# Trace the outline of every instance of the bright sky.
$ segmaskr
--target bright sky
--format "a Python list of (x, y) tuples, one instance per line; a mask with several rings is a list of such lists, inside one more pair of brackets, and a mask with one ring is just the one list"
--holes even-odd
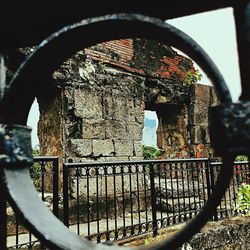
[[(226, 9), (209, 12), (181, 18), (174, 19), (167, 22), (175, 26), (183, 31), (199, 43), (214, 61), (224, 77), (227, 83), (234, 101), (238, 99), (241, 91), (238, 64), (238, 59), (236, 45), (235, 26), (231, 7)], [(33, 128), (32, 137), (32, 145), (33, 147), (39, 144), (36, 134), (37, 134), (37, 129), (36, 129), (39, 116), (38, 106), (36, 102), (35, 102), (31, 109), (28, 121), (28, 125)], [(205, 84), (209, 84), (208, 79), (205, 77), (200, 81)], [(150, 114), (150, 111), (147, 116), (150, 118), (155, 118), (155, 114)]]
[[(181, 30), (193, 38), (209, 55), (213, 60), (221, 72), (225, 79), (227, 83), (233, 99), (235, 101), (237, 101), (241, 91), (239, 70), (238, 63), (238, 59), (234, 21), (232, 8), (225, 9), (203, 13), (181, 18), (174, 19), (167, 22), (173, 25)], [(205, 78), (200, 81), (205, 84), (206, 84), (209, 79)]]

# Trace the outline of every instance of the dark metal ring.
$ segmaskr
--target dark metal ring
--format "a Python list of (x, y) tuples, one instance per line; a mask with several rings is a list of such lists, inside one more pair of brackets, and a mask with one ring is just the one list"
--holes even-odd
[(235, 103), (223, 104), (210, 108), (209, 113), (210, 121), (209, 128), (212, 133), (210, 137), (212, 145), (217, 154), (225, 157), (229, 156), (246, 155), (250, 155), (250, 101), (240, 101), (242, 102)]
[[(119, 14), (89, 19), (73, 25), (64, 28), (51, 36), (39, 45), (39, 46), (20, 68), (15, 75), (12, 81), (9, 89), (6, 93), (0, 105), (0, 118), (6, 123), (10, 123), (25, 124), (30, 107), (35, 97), (41, 95), (46, 94), (49, 88), (51, 87), (46, 79), (64, 61), (81, 49), (104, 41), (128, 37), (140, 37), (157, 40), (166, 43), (183, 51), (197, 62), (203, 69), (213, 82), (218, 92), (221, 103), (231, 103), (231, 97), (223, 78), (212, 61), (197, 43), (185, 34), (172, 26), (156, 19), (139, 15), (135, 15)], [(38, 198), (36, 198), (36, 193), (29, 175), (28, 169), (22, 169), (15, 172), (5, 168), (4, 172), (7, 182), (7, 189), (10, 201), (21, 217), (25, 225), (41, 240), (49, 247), (56, 249), (81, 249), (85, 248), (106, 249), (107, 246), (101, 245), (94, 245), (69, 232), (67, 228), (49, 212)], [(227, 164), (223, 166), (214, 191), (212, 195), (202, 210), (192, 222), (168, 241), (157, 246), (153, 249), (176, 249), (196, 233), (197, 233), (210, 217), (213, 211), (219, 203), (224, 194), (229, 183), (233, 168), (229, 166), (232, 159), (229, 159)], [(116, 247), (112, 246), (108, 249), (116, 249)], [(26, 195), (30, 199), (24, 199)]]
[(13, 166), (17, 164), (22, 165), (26, 165), (33, 162), (31, 143), (31, 128), (27, 127), (28, 126), (16, 125), (12, 125), (0, 124), (0, 150), (1, 148), (0, 155), (0, 166), (4, 166), (9, 165)]

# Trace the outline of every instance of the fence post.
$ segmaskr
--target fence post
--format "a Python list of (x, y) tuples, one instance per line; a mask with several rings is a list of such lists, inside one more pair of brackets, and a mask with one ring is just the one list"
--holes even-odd
[[(211, 188), (212, 192), (213, 192), (215, 184), (214, 177), (214, 170), (216, 170), (216, 168), (214, 168), (212, 163), (211, 163), (209, 159), (209, 170), (211, 178)], [(214, 221), (218, 221), (217, 207), (216, 207), (213, 212), (213, 219)]]
[(206, 163), (205, 171), (207, 186), (207, 196), (208, 200), (211, 195), (212, 191), (211, 183), (210, 178), (211, 180), (210, 175), (210, 171), (211, 171), (210, 167), (211, 163), (209, 158)]
[(41, 162), (41, 170), (42, 178), (41, 182), (42, 196), (42, 201), (45, 201), (45, 193), (44, 195), (45, 191), (45, 174), (46, 170), (45, 166), (45, 162), (43, 159)]
[[(213, 164), (210, 159), (208, 159), (206, 168), (205, 169), (207, 185), (208, 198), (210, 197), (214, 189), (214, 184), (215, 186), (214, 179), (214, 173)], [(218, 220), (217, 209), (216, 207), (215, 210), (213, 212), (212, 218), (215, 222), (216, 221)]]
[(58, 190), (59, 189), (58, 185), (58, 181), (59, 175), (58, 176), (59, 170), (58, 172), (59, 164), (59, 158), (57, 158), (53, 160), (53, 212), (56, 217), (58, 217), (58, 207), (59, 203)]
[(150, 163), (150, 181), (151, 199), (152, 216), (153, 232), (153, 237), (156, 237), (158, 233), (157, 219), (156, 208), (156, 199), (155, 184), (154, 175), (155, 177), (154, 164), (152, 163)]
[(63, 222), (68, 228), (69, 226), (69, 202), (68, 179), (68, 166), (65, 164), (63, 164)]

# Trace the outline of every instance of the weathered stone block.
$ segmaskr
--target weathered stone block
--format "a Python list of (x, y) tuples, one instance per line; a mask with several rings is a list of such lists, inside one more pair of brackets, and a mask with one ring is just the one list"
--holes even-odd
[(201, 143), (204, 144), (209, 144), (210, 142), (210, 140), (208, 128), (207, 126), (200, 126), (196, 125), (198, 126), (193, 126), (190, 128), (191, 140), (192, 143), (197, 144)]
[(114, 154), (114, 148), (113, 141), (111, 139), (99, 140), (94, 139), (93, 142), (93, 152), (94, 156), (113, 156)]
[(161, 211), (168, 212), (174, 212), (178, 211), (183, 212), (185, 211), (196, 210), (196, 211), (201, 209), (204, 203), (204, 202), (198, 199), (199, 198), (190, 197), (192, 198), (173, 199), (160, 198), (156, 198), (156, 204), (157, 208)]
[(134, 110), (135, 120), (138, 124), (139, 123), (143, 124), (144, 122), (144, 114), (145, 104), (143, 100), (139, 99), (135, 99), (134, 102)]
[(209, 102), (210, 100), (210, 95), (213, 87), (211, 86), (200, 84), (194, 84), (191, 86), (192, 90), (191, 101), (194, 102)]
[(129, 137), (130, 137), (135, 140), (141, 140), (142, 138), (142, 136), (143, 124), (135, 123), (136, 122), (132, 123), (128, 123), (127, 125), (127, 129)]
[(92, 154), (92, 140), (84, 139), (71, 139), (69, 142), (69, 148), (75, 156), (80, 157), (84, 157), (88, 156)]
[(75, 115), (79, 117), (88, 118), (92, 118), (96, 119), (100, 118), (101, 119), (103, 114), (102, 113), (102, 94), (97, 92), (78, 89), (76, 89), (75, 92), (74, 96), (75, 100)]
[(134, 104), (134, 99), (128, 99), (127, 102), (127, 113), (128, 111), (127, 117), (127, 121), (131, 122), (135, 122), (135, 118), (136, 112)]
[(120, 94), (116, 94), (116, 93), (115, 90), (112, 91), (115, 92), (115, 94), (113, 93), (113, 119), (123, 121), (127, 119), (128, 112), (127, 111), (127, 103), (126, 98), (125, 98)]
[(74, 116), (70, 116), (69, 114), (69, 116), (65, 118), (65, 135), (69, 136), (68, 137), (68, 139), (82, 139), (82, 122), (83, 124), (82, 118), (81, 118)]
[(134, 152), (133, 141), (131, 140), (115, 140), (114, 142), (115, 146), (115, 150), (116, 156), (134, 156)]
[(145, 159), (142, 157), (133, 156), (128, 158), (130, 159), (128, 160), (133, 161), (142, 161)]
[(109, 139), (126, 139), (128, 135), (127, 134), (126, 127), (126, 123), (121, 121), (111, 120), (106, 120), (105, 122), (106, 134), (106, 138)]
[[(164, 197), (175, 198), (175, 199), (179, 197), (180, 198), (196, 197), (198, 198), (201, 194), (201, 190), (202, 190), (197, 181), (189, 181), (181, 179), (161, 179), (160, 181), (155, 178), (155, 190), (158, 197)], [(167, 171), (166, 174), (168, 174)]]
[(110, 157), (106, 157), (105, 161), (109, 162), (110, 161), (128, 161), (129, 159), (129, 157), (123, 156), (121, 157), (117, 156), (119, 157), (112, 156)]
[(113, 116), (114, 111), (113, 108), (113, 99), (111, 94), (107, 93), (108, 94), (104, 94), (103, 99), (103, 116), (106, 118), (112, 118)]
[(66, 157), (69, 162), (70, 159), (70, 162), (79, 163), (89, 163), (94, 161), (94, 159), (89, 158), (89, 155), (86, 159), (86, 157)]
[(134, 141), (134, 152), (136, 157), (142, 157), (143, 155), (143, 149), (141, 141)]
[(195, 104), (193, 108), (192, 117), (193, 115), (193, 120), (192, 124), (200, 125), (201, 124), (207, 125), (208, 123), (208, 107), (207, 105), (203, 103), (198, 103), (200, 104)]
[(104, 121), (103, 119), (99, 120), (98, 121), (85, 119), (83, 123), (82, 133), (82, 137), (88, 139), (105, 139), (105, 130)]

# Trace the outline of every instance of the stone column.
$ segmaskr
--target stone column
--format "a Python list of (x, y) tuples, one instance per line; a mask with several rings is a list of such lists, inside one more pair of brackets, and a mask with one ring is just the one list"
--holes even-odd
[(187, 126), (186, 114), (184, 105), (170, 105), (157, 111), (157, 115), (159, 120), (159, 123), (157, 131), (157, 146), (165, 152), (162, 155), (163, 158), (178, 158), (180, 153), (185, 145), (186, 145), (188, 141), (186, 128)]
[(211, 148), (210, 141), (208, 126), (208, 113), (209, 107), (218, 103), (218, 99), (215, 92), (214, 88), (211, 86), (199, 84), (192, 84), (190, 94), (191, 102), (189, 106), (189, 118), (190, 134), (190, 138), (191, 144), (193, 148), (195, 156), (199, 157), (208, 157), (213, 155), (213, 152)]

